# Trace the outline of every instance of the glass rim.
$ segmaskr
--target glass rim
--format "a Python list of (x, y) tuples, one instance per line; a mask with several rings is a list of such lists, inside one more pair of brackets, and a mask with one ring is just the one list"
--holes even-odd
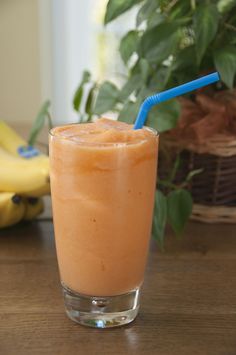
[[(75, 141), (71, 139), (68, 139), (68, 137), (58, 134), (58, 135), (53, 132), (54, 128), (69, 126), (77, 125), (80, 123), (69, 123), (69, 124), (57, 126), (50, 129), (49, 132), (49, 136), (53, 138), (56, 138), (62, 140), (66, 140), (66, 141), (76, 145), (79, 145), (95, 147), (109, 147), (115, 146), (120, 147), (129, 145), (133, 145), (143, 143), (149, 140), (147, 139), (143, 138), (138, 141), (132, 142), (89, 142), (85, 140), (81, 140)], [(158, 137), (159, 137), (159, 132), (153, 128), (147, 126), (143, 126), (143, 129), (147, 130), (153, 133), (153, 136)]]

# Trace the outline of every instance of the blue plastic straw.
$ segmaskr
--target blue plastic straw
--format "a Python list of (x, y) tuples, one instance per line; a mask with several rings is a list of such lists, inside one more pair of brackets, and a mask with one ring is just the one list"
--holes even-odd
[(219, 74), (216, 72), (213, 73), (200, 78), (168, 90), (156, 94), (146, 98), (142, 104), (139, 111), (137, 118), (134, 125), (134, 129), (141, 129), (145, 123), (148, 113), (153, 106), (173, 98), (184, 94), (202, 87), (211, 84), (220, 80)]

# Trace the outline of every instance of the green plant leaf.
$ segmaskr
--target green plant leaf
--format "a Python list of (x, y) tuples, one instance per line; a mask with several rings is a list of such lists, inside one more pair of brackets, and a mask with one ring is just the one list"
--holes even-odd
[(172, 7), (171, 8), (169, 16), (171, 21), (175, 19), (177, 19), (179, 20), (183, 18), (188, 15), (191, 10), (191, 1), (189, 0), (182, 0), (180, 1), (176, 1), (175, 5)]
[(114, 107), (117, 102), (119, 95), (119, 91), (117, 87), (112, 83), (108, 81), (106, 81), (100, 86), (99, 91), (96, 100), (94, 109), (94, 113), (99, 115), (104, 113), (114, 108)]
[(179, 85), (183, 83), (183, 82), (187, 82), (197, 77), (199, 73), (199, 70), (196, 57), (196, 50), (194, 45), (193, 45), (186, 47), (179, 51), (178, 53), (174, 58), (172, 65), (172, 78), (175, 78), (176, 83), (175, 84), (175, 85)]
[(47, 119), (50, 126), (51, 124), (50, 119), (50, 115), (48, 111), (49, 108), (51, 103), (50, 102), (48, 99), (46, 102), (44, 102), (39, 111), (37, 115), (33, 125), (30, 132), (28, 140), (28, 144), (32, 147), (35, 143), (38, 135), (41, 131), (45, 124), (45, 122)]
[(93, 107), (95, 94), (96, 84), (92, 86), (89, 91), (85, 105), (85, 114), (86, 112), (88, 116), (88, 120), (90, 120), (91, 117), (93, 112)]
[(155, 93), (159, 91), (162, 91), (165, 87), (166, 78), (168, 74), (168, 68), (166, 67), (162, 67), (156, 71), (152, 76), (148, 85), (149, 89)]
[(147, 0), (139, 10), (137, 14), (136, 21), (136, 23), (137, 27), (141, 25), (142, 22), (148, 19), (153, 12), (155, 12), (156, 9), (158, 9), (158, 2), (155, 0)]
[(133, 103), (135, 102), (128, 101), (128, 102), (124, 104), (123, 108), (120, 113), (117, 120), (125, 122), (129, 124), (133, 124), (137, 116), (140, 105), (140, 103), (138, 102)]
[(236, 47), (234, 46), (229, 46), (222, 48), (214, 52), (214, 60), (215, 66), (217, 70), (220, 74), (221, 79), (229, 88), (233, 88), (234, 80), (236, 72)]
[(140, 91), (140, 90), (147, 89), (145, 85), (145, 77), (148, 73), (145, 73), (145, 65), (142, 60), (142, 58), (140, 58), (131, 69), (130, 72), (130, 76), (122, 88), (121, 88), (119, 97), (120, 101), (120, 102), (125, 103), (129, 98), (129, 97), (132, 93), (137, 97)]
[(136, 50), (138, 43), (139, 38), (139, 34), (138, 31), (132, 30), (133, 31), (129, 31), (121, 40), (119, 49), (122, 59), (124, 62), (126, 64), (131, 56)]
[(142, 82), (142, 85), (145, 84), (148, 77), (149, 72), (151, 68), (151, 67), (148, 61), (144, 58), (140, 58), (136, 61), (135, 65), (131, 68), (130, 72), (131, 76), (138, 75), (141, 77), (139, 78)]
[(191, 181), (194, 176), (198, 175), (203, 172), (204, 169), (202, 167), (201, 169), (197, 169), (193, 170), (188, 173), (186, 178), (185, 181), (187, 182)]
[(188, 190), (183, 189), (179, 189), (173, 191), (168, 194), (167, 199), (167, 208), (168, 220), (172, 228), (176, 234), (177, 235), (181, 234), (192, 212), (192, 206), (193, 204), (191, 195)]
[(166, 197), (160, 190), (156, 190), (155, 197), (155, 201), (153, 218), (152, 231), (152, 235), (153, 237), (161, 248), (163, 251), (164, 243), (164, 236), (167, 219), (167, 201)]
[(178, 119), (180, 115), (180, 105), (178, 101), (173, 99), (167, 102), (164, 102), (154, 107), (150, 112), (148, 116), (147, 125), (154, 128), (155, 129), (160, 133), (171, 129), (175, 127), (177, 123)]
[(143, 86), (138, 90), (137, 95), (137, 99), (139, 103), (140, 106), (142, 103), (147, 97), (152, 95), (154, 93), (147, 87)]
[(126, 101), (133, 92), (140, 88), (143, 84), (141, 74), (136, 74), (132, 76), (131, 76), (121, 89), (119, 95), (119, 99), (122, 101)]
[(79, 119), (78, 123), (85, 123), (89, 122), (90, 118), (88, 114), (87, 113), (83, 113), (79, 115)]
[(213, 39), (216, 34), (218, 26), (219, 18), (219, 14), (216, 5), (211, 3), (206, 2), (196, 7), (196, 11), (195, 11), (193, 20), (194, 28), (196, 39), (195, 38), (196, 44), (196, 54), (198, 63), (200, 63), (207, 48), (210, 43)]
[(146, 59), (142, 58), (141, 58), (139, 63), (141, 74), (142, 79), (143, 83), (146, 83), (148, 77), (149, 71), (150, 68), (149, 63)]
[(172, 168), (169, 174), (168, 179), (169, 182), (173, 182), (176, 176), (178, 170), (180, 166), (181, 161), (180, 156), (180, 154), (177, 154), (177, 155)]
[(73, 102), (73, 106), (75, 111), (79, 112), (80, 107), (83, 94), (83, 90), (84, 84), (85, 84), (90, 81), (91, 75), (88, 71), (84, 71), (83, 73), (81, 82), (78, 87), (74, 95)]
[(191, 46), (186, 47), (179, 51), (174, 60), (172, 67), (173, 70), (180, 70), (180, 71), (194, 67), (195, 71), (197, 70), (196, 53), (196, 49), (194, 45), (189, 45)]
[(172, 54), (174, 53), (178, 45), (180, 38), (180, 33), (178, 29), (178, 24), (175, 22), (169, 23), (165, 22), (145, 32), (141, 39), (140, 44), (140, 53), (141, 57), (146, 58), (150, 62), (156, 64), (160, 64)]
[(158, 185), (161, 186), (171, 189), (176, 189), (177, 187), (176, 185), (166, 180), (164, 180), (158, 179)]
[(135, 5), (139, 3), (144, 0), (109, 0), (107, 5), (106, 10), (105, 16), (104, 23), (107, 24), (131, 8)]
[(74, 110), (78, 112), (79, 111), (82, 98), (83, 94), (83, 85), (80, 85), (77, 89), (74, 96), (73, 103)]
[(217, 37), (220, 38), (219, 44), (217, 43), (218, 50), (226, 46), (225, 45), (229, 46), (233, 45), (232, 46), (236, 44), (236, 38), (235, 31), (230, 28), (225, 28), (225, 31), (221, 31), (223, 32)]
[(225, 13), (228, 12), (233, 9), (236, 5), (236, 1), (234, 0), (219, 0), (217, 4), (218, 11), (221, 13)]
[(147, 20), (147, 26), (148, 30), (149, 30), (164, 22), (166, 20), (166, 16), (165, 16), (162, 14), (158, 12), (155, 12), (151, 14)]
[(236, 10), (235, 12), (236, 8), (236, 3), (235, 6), (232, 10), (228, 20), (228, 24), (229, 23), (234, 26), (236, 26)]

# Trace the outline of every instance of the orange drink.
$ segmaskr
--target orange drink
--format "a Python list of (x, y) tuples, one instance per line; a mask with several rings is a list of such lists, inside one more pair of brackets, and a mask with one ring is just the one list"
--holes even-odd
[(54, 223), (57, 254), (67, 313), (74, 320), (83, 324), (99, 327), (106, 327), (124, 324), (133, 320), (137, 314), (139, 305), (139, 289), (142, 284), (150, 239), (156, 182), (158, 139), (157, 133), (153, 130), (148, 128), (134, 130), (132, 125), (107, 119), (99, 119), (95, 123), (75, 124), (53, 128), (50, 137), (50, 173)]

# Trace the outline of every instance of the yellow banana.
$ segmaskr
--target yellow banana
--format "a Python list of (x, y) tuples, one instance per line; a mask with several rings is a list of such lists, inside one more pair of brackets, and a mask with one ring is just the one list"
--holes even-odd
[(0, 195), (0, 228), (7, 227), (15, 224), (19, 222), (22, 218), (24, 214), (25, 208), (25, 206), (21, 197), (14, 193), (10, 192), (1, 192)]
[(37, 164), (42, 164), (44, 167), (49, 169), (49, 161), (48, 156), (41, 153), (34, 147), (29, 147), (27, 142), (14, 130), (8, 125), (4, 121), (0, 120), (0, 146), (9, 153), (14, 156), (20, 158), (26, 159)]
[[(13, 155), (17, 157), (24, 157), (24, 154), (20, 154), (23, 153), (24, 149), (20, 149), (22, 148), (26, 148), (25, 149), (28, 147), (28, 143), (14, 130), (2, 120), (0, 120), (0, 145), (7, 151)], [(45, 158), (45, 155), (41, 154), (40, 155), (38, 151), (39, 157), (44, 156)], [(32, 155), (33, 158), (37, 156)], [(32, 148), (34, 147), (29, 147)]]
[(27, 144), (11, 127), (7, 125), (4, 121), (0, 120), (0, 145), (7, 151), (13, 155), (20, 157), (19, 156), (18, 149), (19, 147), (27, 145)]
[(43, 212), (44, 208), (43, 198), (35, 198), (29, 197), (24, 199), (25, 207), (25, 211), (23, 219), (28, 221), (32, 220), (36, 217)]
[(16, 158), (9, 154), (0, 147), (0, 191), (14, 191), (18, 194), (27, 195), (35, 197), (41, 196), (50, 193), (49, 174), (48, 166), (44, 164), (34, 164), (29, 160)]

